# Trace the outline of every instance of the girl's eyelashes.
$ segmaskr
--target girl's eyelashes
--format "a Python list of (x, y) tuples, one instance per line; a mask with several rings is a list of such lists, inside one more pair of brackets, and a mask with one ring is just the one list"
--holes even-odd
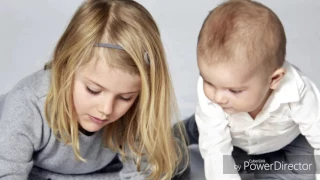
[(86, 86), (86, 88), (87, 92), (88, 92), (93, 95), (97, 95), (102, 91), (95, 91)]
[[(90, 89), (87, 85), (86, 88), (87, 92), (93, 95), (97, 95), (101, 93), (101, 91), (97, 91)], [(119, 99), (125, 101), (129, 101), (133, 98), (132, 97), (126, 98), (128, 97), (119, 96)]]
[(120, 96), (119, 97), (120, 99), (124, 101), (130, 101), (132, 98), (133, 97), (127, 98)]

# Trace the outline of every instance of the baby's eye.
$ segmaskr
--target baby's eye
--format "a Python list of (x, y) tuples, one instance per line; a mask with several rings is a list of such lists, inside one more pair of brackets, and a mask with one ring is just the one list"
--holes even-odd
[(97, 95), (102, 91), (95, 91), (91, 89), (88, 87), (86, 87), (87, 92), (88, 92), (93, 95)]
[(214, 86), (210, 83), (211, 82), (203, 81), (210, 86)]
[(229, 91), (232, 93), (237, 94), (241, 93), (243, 91), (241, 90), (234, 90), (230, 89)]

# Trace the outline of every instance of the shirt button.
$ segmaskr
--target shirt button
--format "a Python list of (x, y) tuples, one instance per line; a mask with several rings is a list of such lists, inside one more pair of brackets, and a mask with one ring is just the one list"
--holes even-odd
[(250, 136), (250, 131), (246, 130), (248, 131), (245, 131), (245, 135), (248, 136)]
[(252, 145), (254, 145), (259, 144), (257, 142), (253, 142)]

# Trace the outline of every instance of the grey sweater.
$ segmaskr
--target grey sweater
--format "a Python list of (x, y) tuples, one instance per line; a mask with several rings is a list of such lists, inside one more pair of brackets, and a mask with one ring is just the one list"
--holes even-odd
[[(0, 179), (16, 180), (27, 179), (47, 179), (53, 176), (51, 179), (81, 179), (81, 177), (86, 177), (85, 179), (114, 179), (120, 179), (118, 173), (109, 173), (94, 175), (94, 172), (99, 170), (106, 166), (117, 155), (108, 148), (103, 147), (101, 138), (102, 132), (100, 131), (91, 136), (87, 136), (80, 133), (79, 137), (81, 154), (88, 162), (82, 162), (76, 160), (71, 146), (59, 142), (53, 134), (46, 121), (44, 111), (44, 105), (49, 87), (50, 75), (50, 71), (41, 70), (23, 79), (9, 92), (5, 95), (0, 97), (0, 128), (1, 132), (0, 141)], [(41, 169), (48, 173), (41, 173)], [(135, 172), (135, 168), (129, 167)]]

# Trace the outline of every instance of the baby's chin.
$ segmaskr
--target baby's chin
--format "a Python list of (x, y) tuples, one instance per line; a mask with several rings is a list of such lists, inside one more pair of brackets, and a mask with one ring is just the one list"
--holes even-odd
[(232, 115), (240, 112), (232, 108), (223, 108), (224, 112), (230, 115)]

